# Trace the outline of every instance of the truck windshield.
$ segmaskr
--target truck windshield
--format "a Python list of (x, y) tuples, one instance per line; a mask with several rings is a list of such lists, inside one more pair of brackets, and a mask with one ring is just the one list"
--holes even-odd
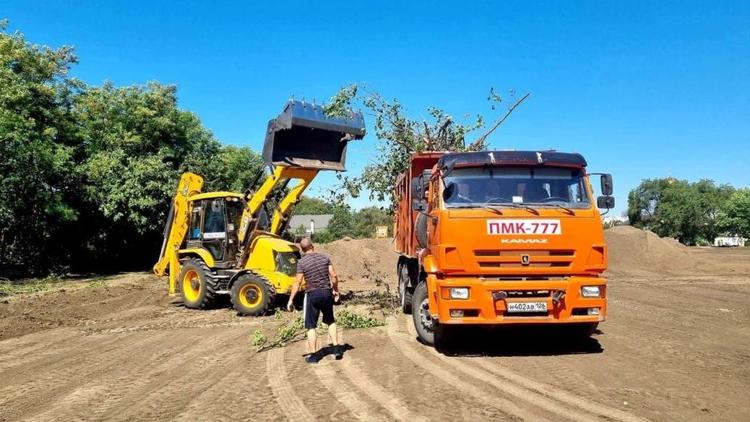
[(510, 204), (523, 204), (535, 207), (558, 206), (569, 208), (588, 208), (590, 205), (582, 170), (558, 167), (518, 167), (491, 167), (454, 169), (445, 179), (446, 188), (443, 197), (446, 207), (465, 207)]

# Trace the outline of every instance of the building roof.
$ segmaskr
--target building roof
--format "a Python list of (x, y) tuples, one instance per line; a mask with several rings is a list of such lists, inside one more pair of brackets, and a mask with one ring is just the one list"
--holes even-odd
[(300, 226), (304, 226), (306, 229), (310, 227), (310, 222), (313, 221), (314, 222), (315, 230), (322, 230), (327, 228), (334, 214), (311, 215), (305, 214), (301, 215), (293, 215), (290, 220), (288, 226), (290, 230), (294, 230), (300, 227)]

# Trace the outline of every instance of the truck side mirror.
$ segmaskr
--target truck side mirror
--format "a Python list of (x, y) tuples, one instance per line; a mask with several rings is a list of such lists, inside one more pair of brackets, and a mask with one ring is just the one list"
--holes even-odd
[(599, 196), (597, 199), (597, 204), (598, 208), (603, 209), (611, 209), (615, 207), (615, 198), (612, 196)]
[(611, 174), (604, 173), (600, 175), (601, 189), (601, 193), (605, 196), (611, 196), (613, 193), (613, 182)]

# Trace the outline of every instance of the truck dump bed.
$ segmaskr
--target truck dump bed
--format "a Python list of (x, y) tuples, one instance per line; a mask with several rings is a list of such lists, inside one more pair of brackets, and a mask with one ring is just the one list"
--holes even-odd
[(418, 215), (418, 211), (414, 211), (412, 205), (413, 201), (418, 201), (425, 198), (415, 198), (412, 188), (412, 181), (417, 178), (421, 177), (426, 170), (430, 170), (445, 153), (440, 152), (426, 152), (422, 153), (416, 153), (412, 155), (409, 168), (406, 172), (401, 174), (396, 181), (395, 196), (397, 199), (398, 206), (396, 211), (394, 233), (395, 237), (395, 249), (397, 253), (410, 257), (416, 257), (418, 246), (416, 236), (416, 219)]

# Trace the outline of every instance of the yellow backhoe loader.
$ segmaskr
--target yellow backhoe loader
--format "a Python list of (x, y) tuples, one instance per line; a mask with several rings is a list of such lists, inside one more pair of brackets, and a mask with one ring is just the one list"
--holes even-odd
[(300, 256), (298, 246), (279, 237), (286, 226), (291, 210), (320, 170), (344, 171), (347, 145), (349, 141), (362, 138), (365, 134), (365, 125), (361, 112), (351, 112), (345, 117), (326, 116), (321, 106), (293, 100), (288, 102), (280, 115), (269, 122), (262, 156), (272, 171), (257, 190), (249, 189), (246, 193), (224, 192), (202, 192), (203, 178), (193, 173), (183, 173), (169, 212), (158, 262), (153, 269), (157, 276), (168, 276), (169, 294), (180, 294), (187, 308), (206, 308), (214, 303), (218, 295), (229, 294), (234, 308), (242, 315), (262, 315), (275, 303), (276, 295), (288, 294), (296, 276), (296, 263)]

